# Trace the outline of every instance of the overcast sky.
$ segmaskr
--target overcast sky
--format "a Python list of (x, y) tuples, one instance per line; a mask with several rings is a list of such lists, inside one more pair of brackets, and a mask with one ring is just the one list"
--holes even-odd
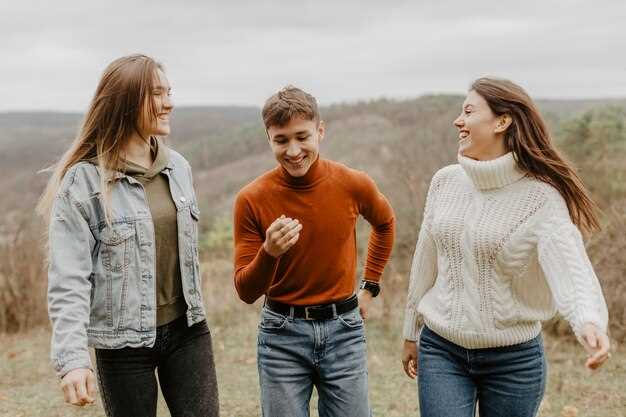
[(163, 1), (159, 0), (58, 1), (3, 0), (0, 6), (0, 110), (42, 110), (85, 111), (105, 65), (119, 56), (142, 51), (164, 63), (177, 105), (262, 105), (265, 98), (289, 82), (312, 92), (324, 104), (382, 97), (407, 98), (429, 93), (463, 93), (473, 78), (487, 74), (507, 77), (523, 85), (536, 98), (581, 98), (626, 97), (626, 2), (619, 0), (494, 1), (422, 0), (403, 1), (387, 0), (282, 1), (212, 0)]

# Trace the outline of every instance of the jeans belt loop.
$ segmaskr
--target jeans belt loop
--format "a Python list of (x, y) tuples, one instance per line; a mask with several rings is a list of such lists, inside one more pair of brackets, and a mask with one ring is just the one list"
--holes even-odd
[(295, 310), (294, 306), (290, 306), (290, 308), (289, 315), (292, 320), (295, 318)]
[(333, 315), (333, 320), (335, 317), (336, 319), (338, 315), (337, 312), (337, 307), (336, 303), (333, 303), (332, 305)]
[(314, 320), (310, 317), (309, 316), (309, 309), (312, 307), (305, 307), (305, 320)]

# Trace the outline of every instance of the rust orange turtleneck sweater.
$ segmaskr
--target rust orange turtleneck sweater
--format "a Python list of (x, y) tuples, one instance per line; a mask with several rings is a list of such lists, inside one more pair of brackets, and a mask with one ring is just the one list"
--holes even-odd
[[(236, 197), (234, 213), (235, 267), (235, 285), (241, 299), (250, 304), (264, 294), (274, 300), (291, 305), (311, 305), (335, 302), (348, 298), (354, 293), (356, 264), (356, 222), (359, 215), (363, 216), (372, 226), (364, 275), (367, 280), (378, 281), (389, 258), (393, 246), (395, 221), (392, 208), (386, 199), (378, 190), (372, 179), (364, 173), (328, 160), (318, 159), (303, 177), (292, 177), (280, 166), (264, 174), (243, 188)], [(272, 222), (283, 214), (288, 217), (300, 220), (303, 226), (298, 242), (277, 259), (266, 253), (262, 246), (265, 239), (265, 232)]]

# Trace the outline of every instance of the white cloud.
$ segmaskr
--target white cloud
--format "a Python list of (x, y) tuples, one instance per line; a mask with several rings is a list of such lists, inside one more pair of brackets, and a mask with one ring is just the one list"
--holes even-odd
[(56, 2), (24, 1), (0, 4), (0, 78), (1, 111), (15, 109), (85, 110), (103, 68), (112, 60), (124, 54), (143, 51), (165, 63), (177, 104), (261, 104), (267, 96), (288, 82), (310, 89), (322, 103), (378, 97), (409, 97), (430, 92), (463, 92), (474, 77), (488, 73), (513, 78), (539, 97), (603, 97), (626, 96), (626, 26), (626, 4), (609, 0), (590, 2), (565, 0), (520, 2), (475, 0), (471, 3), (451, 0), (427, 1), (300, 1), (296, 2), (239, 0), (167, 2), (159, 0), (93, 2), (61, 0)]

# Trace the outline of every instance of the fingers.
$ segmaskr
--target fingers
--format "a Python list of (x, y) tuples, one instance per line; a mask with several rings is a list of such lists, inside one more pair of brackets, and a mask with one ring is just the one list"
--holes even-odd
[(417, 363), (415, 359), (416, 358), (407, 358), (402, 361), (403, 364), (403, 368), (405, 373), (409, 378), (414, 379), (417, 377)]
[[(277, 242), (278, 245), (285, 245), (291, 242), (295, 238), (293, 237), (298, 237), (299, 233), (303, 228), (302, 224), (300, 224), (298, 220), (293, 220), (292, 222), (282, 228), (279, 232), (282, 233), (282, 237), (279, 238)], [(297, 241), (297, 239), (293, 242)]]
[(267, 232), (268, 236), (273, 232), (274, 232), (282, 227), (284, 222), (290, 220), (283, 214), (278, 218), (268, 227)]
[(367, 318), (367, 308), (365, 306), (359, 305), (359, 311), (361, 316), (363, 320), (366, 320)]
[(414, 379), (417, 377), (417, 360), (415, 359), (411, 359), (409, 362), (409, 370), (410, 376), (413, 380)]
[(409, 377), (411, 377), (411, 375), (409, 371), (409, 361), (407, 360), (402, 360), (403, 367), (405, 374)]
[(404, 342), (402, 358), (403, 369), (405, 373), (409, 378), (414, 379), (417, 377), (417, 346), (415, 342), (409, 341), (408, 340)]
[(299, 225), (299, 221), (297, 219), (293, 219), (286, 217), (283, 215), (275, 220), (268, 228), (266, 232), (267, 238), (276, 243), (292, 230)]
[(585, 364), (586, 367), (593, 370), (598, 368), (605, 362), (609, 359), (610, 355), (610, 342), (607, 335), (601, 334), (596, 339), (597, 351), (592, 354), (587, 360)]
[(281, 215), (270, 225), (266, 231), (266, 239), (263, 245), (266, 252), (272, 256), (276, 257), (280, 256), (296, 243), (299, 237), (299, 233), (302, 229), (302, 226), (298, 220)]
[(62, 385), (65, 401), (70, 404), (74, 405), (78, 405), (78, 399), (75, 386), (71, 381), (70, 383), (69, 381)]
[(61, 382), (65, 402), (73, 405), (80, 406), (94, 402), (96, 387), (95, 378), (93, 372), (89, 369), (74, 369), (64, 376)]
[[(74, 388), (73, 385), (71, 386), (65, 383), (62, 383), (61, 386), (63, 393), (64, 397), (64, 401), (67, 403), (72, 403), (72, 397), (70, 394), (70, 387), (73, 391)], [(73, 396), (74, 400), (76, 399), (75, 395)]]
[(93, 373), (93, 372), (88, 375), (87, 380), (87, 393), (91, 402), (94, 402), (97, 392), (97, 386), (95, 377)]
[(75, 391), (77, 395), (77, 404), (75, 405), (83, 405), (89, 402), (90, 402), (87, 393), (86, 378), (82, 380), (75, 383)]
[(593, 370), (597, 369), (607, 361), (609, 357), (609, 354), (607, 353), (603, 355), (596, 354), (586, 360), (585, 366), (589, 369)]

